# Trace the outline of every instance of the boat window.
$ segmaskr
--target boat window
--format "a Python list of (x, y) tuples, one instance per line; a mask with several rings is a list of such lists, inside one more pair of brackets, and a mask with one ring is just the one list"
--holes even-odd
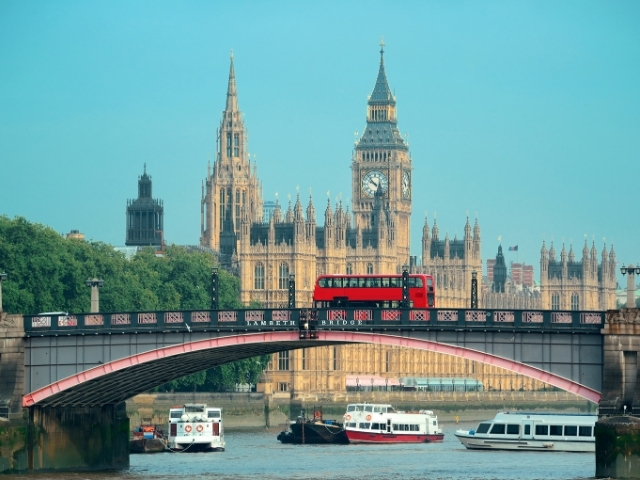
[(203, 405), (192, 405), (188, 406), (185, 406), (185, 413), (204, 413), (205, 410)]
[(562, 426), (558, 425), (551, 425), (550, 428), (549, 435), (562, 436)]
[(182, 414), (182, 411), (171, 411), (170, 414), (170, 418), (180, 418)]
[(526, 425), (524, 425), (524, 435), (530, 435), (531, 433), (530, 425), (528, 424)]
[(372, 427), (370, 427), (374, 430), (384, 429), (384, 424), (382, 424), (382, 426), (378, 423), (372, 423)]
[(356, 428), (356, 422), (350, 422), (345, 425), (348, 427)]
[(580, 426), (579, 429), (579, 436), (584, 437), (591, 437), (592, 435), (592, 427), (590, 426)]
[(356, 410), (356, 406), (354, 405), (348, 405), (347, 410), (347, 412), (351, 412)]
[(548, 425), (536, 425), (535, 428), (535, 435), (548, 435)]
[(393, 407), (389, 406), (386, 411), (388, 413), (397, 413), (397, 412)]
[(373, 412), (373, 406), (371, 405), (367, 405), (364, 407), (364, 411), (369, 412)]
[(505, 424), (495, 423), (497, 424), (493, 424), (493, 426), (490, 432), (492, 434), (504, 434), (505, 432)]
[(577, 436), (577, 426), (564, 426), (564, 435), (567, 436)]
[(520, 425), (516, 424), (508, 424), (507, 427), (507, 432), (505, 433), (509, 434), (518, 435), (520, 432)]
[(365, 423), (359, 423), (358, 428), (363, 429), (370, 429), (371, 423), (367, 422), (363, 422)]
[(419, 425), (410, 425), (410, 431), (417, 431), (415, 432), (419, 431)]
[(437, 426), (437, 422), (435, 419), (433, 422), (433, 426)]
[(375, 406), (373, 410), (373, 412), (378, 413), (384, 413), (386, 409), (384, 408), (386, 407), (376, 406)]
[(491, 425), (490, 423), (480, 423), (477, 428), (476, 433), (486, 433), (488, 432)]
[(220, 418), (221, 414), (221, 412), (219, 411), (208, 411), (208, 418)]

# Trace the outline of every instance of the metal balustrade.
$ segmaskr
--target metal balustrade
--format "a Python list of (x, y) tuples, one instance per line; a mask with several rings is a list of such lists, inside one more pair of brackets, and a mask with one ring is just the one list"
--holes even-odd
[[(457, 309), (420, 309), (331, 308), (317, 310), (317, 330), (396, 331), (419, 329), (423, 330), (478, 331), (564, 332), (599, 333), (605, 322), (605, 312), (596, 312), (529, 310)], [(232, 310), (163, 311), (141, 312), (24, 315), (24, 327), (26, 336), (75, 335), (178, 331), (205, 331), (209, 330), (246, 332), (287, 330), (298, 329), (301, 309), (240, 309)]]

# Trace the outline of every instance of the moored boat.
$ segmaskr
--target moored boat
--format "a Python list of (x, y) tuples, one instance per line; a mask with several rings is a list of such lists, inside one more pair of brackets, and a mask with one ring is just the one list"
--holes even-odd
[(184, 404), (186, 405), (172, 407), (170, 410), (168, 444), (169, 449), (185, 451), (223, 451), (225, 446), (221, 408), (209, 407), (205, 404)]
[(420, 410), (416, 412), (408, 412), (395, 410), (390, 404), (364, 404), (351, 404), (347, 406), (347, 410), (344, 416), (344, 423), (345, 433), (350, 443), (420, 443), (443, 442), (444, 435), (438, 424), (437, 416), (430, 410)]
[(280, 432), (277, 439), (283, 443), (309, 444), (322, 443), (331, 443), (346, 444), (348, 441), (342, 425), (334, 420), (323, 419), (322, 409), (314, 409), (314, 414), (313, 418), (307, 418), (303, 410), (296, 420), (291, 422), (289, 426), (289, 430)]
[(156, 453), (165, 451), (166, 447), (166, 443), (161, 427), (154, 425), (140, 425), (134, 429), (132, 437), (133, 437), (130, 441), (130, 453)]
[(598, 416), (594, 414), (570, 414), (515, 412), (499, 412), (493, 420), (484, 421), (479, 424), (476, 430), (456, 430), (455, 435), (467, 449), (502, 450), (526, 450), (576, 452), (595, 452), (594, 427)]

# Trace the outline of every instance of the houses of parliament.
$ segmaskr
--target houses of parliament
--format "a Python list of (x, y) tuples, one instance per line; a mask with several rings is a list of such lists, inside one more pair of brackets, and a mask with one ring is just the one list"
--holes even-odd
[[(396, 101), (386, 77), (383, 43), (381, 44), (378, 73), (367, 103), (366, 126), (351, 153), (351, 205), (324, 203), (298, 197), (285, 208), (277, 202), (269, 216), (264, 214), (261, 183), (256, 165), (249, 158), (247, 134), (240, 109), (233, 54), (231, 58), (225, 107), (216, 134), (216, 156), (202, 185), (200, 245), (218, 252), (221, 265), (237, 273), (240, 279), (240, 294), (242, 303), (258, 302), (268, 308), (287, 305), (289, 275), (295, 274), (297, 307), (311, 306), (315, 279), (322, 274), (396, 274), (409, 265), (412, 272), (431, 274), (435, 279), (438, 307), (460, 308), (469, 307), (472, 273), (482, 279), (481, 232), (478, 220), (465, 220), (462, 239), (441, 234), (435, 219), (431, 225), (424, 219), (420, 263), (410, 253), (410, 226), (412, 209), (413, 161), (409, 148), (399, 131)], [(263, 390), (309, 394), (345, 391), (354, 377), (377, 379), (385, 379), (386, 384), (401, 377), (426, 378), (467, 378), (481, 381), (485, 389), (509, 389), (528, 390), (542, 388), (542, 383), (482, 364), (431, 352), (375, 345), (349, 345), (296, 350), (274, 354), (259, 386)], [(541, 262), (542, 292), (525, 305), (504, 290), (486, 292), (487, 304), (480, 297), (480, 305), (489, 308), (543, 308), (576, 306), (582, 309), (603, 310), (615, 306), (615, 254), (603, 252), (602, 262), (599, 266), (593, 249), (584, 254), (584, 267), (563, 254), (564, 264), (557, 266), (554, 255), (543, 247)], [(569, 279), (568, 272), (576, 273)]]

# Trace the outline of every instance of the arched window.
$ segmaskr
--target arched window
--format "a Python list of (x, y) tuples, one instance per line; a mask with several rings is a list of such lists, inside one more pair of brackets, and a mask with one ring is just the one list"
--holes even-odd
[(574, 292), (571, 296), (571, 310), (579, 310), (579, 296), (578, 294)]
[(554, 310), (559, 310), (560, 308), (560, 298), (558, 293), (554, 293), (552, 294), (551, 303), (551, 309)]
[(282, 262), (279, 267), (279, 289), (287, 289), (288, 287), (289, 271), (289, 267), (287, 263), (286, 262)]
[(373, 265), (372, 263), (368, 263), (367, 266), (367, 274), (373, 274)]
[(254, 289), (261, 290), (265, 289), (265, 271), (263, 263), (260, 262), (256, 264), (254, 271)]
[(352, 275), (353, 273), (353, 268), (351, 263), (348, 263), (346, 267), (346, 274), (348, 275)]

